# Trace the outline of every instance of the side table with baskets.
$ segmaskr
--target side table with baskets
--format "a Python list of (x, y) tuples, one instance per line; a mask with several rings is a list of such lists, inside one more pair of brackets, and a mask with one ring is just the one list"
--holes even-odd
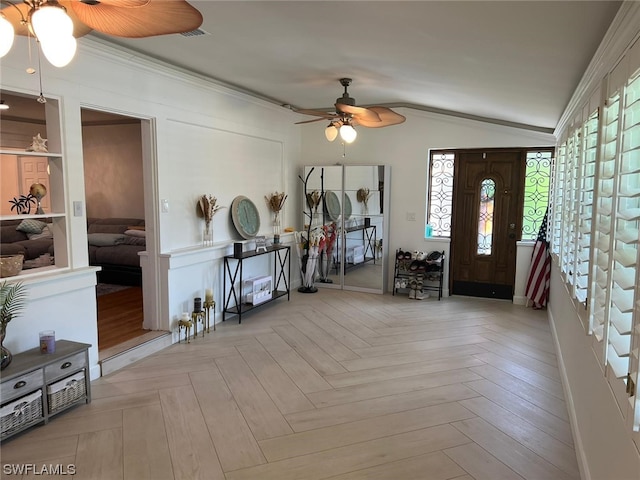
[(36, 348), (14, 355), (12, 362), (6, 369), (1, 372), (0, 405), (1, 440), (3, 441), (15, 434), (39, 423), (47, 423), (51, 417), (75, 405), (91, 402), (88, 350), (92, 345), (64, 340), (57, 340), (54, 354), (43, 354)]

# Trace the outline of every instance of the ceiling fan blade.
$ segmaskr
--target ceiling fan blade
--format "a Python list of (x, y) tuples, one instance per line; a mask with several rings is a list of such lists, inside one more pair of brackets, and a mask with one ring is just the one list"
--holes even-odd
[(201, 25), (203, 20), (201, 13), (185, 0), (149, 0), (136, 7), (137, 0), (107, 0), (96, 4), (89, 4), (76, 1), (71, 2), (73, 11), (81, 21), (97, 31), (114, 36), (129, 38), (140, 38), (193, 31)]
[(361, 119), (370, 123), (373, 122), (380, 122), (380, 117), (376, 112), (371, 110), (367, 108), (354, 106), (340, 103), (336, 103), (335, 106), (337, 111), (351, 115), (358, 120)]
[[(5, 17), (13, 25), (16, 35), (27, 36), (34, 36), (29, 30), (27, 25), (21, 22), (22, 18), (27, 19), (30, 8), (27, 4), (21, 3), (14, 6), (10, 5), (1, 10)], [(69, 6), (71, 2), (68, 0), (63, 0), (58, 3), (64, 6), (74, 25), (73, 36), (77, 38), (88, 34), (92, 29), (80, 21)]]
[(376, 113), (381, 120), (376, 122), (371, 122), (361, 117), (355, 118), (353, 123), (361, 126), (373, 128), (379, 128), (403, 123), (407, 118), (397, 113), (386, 107), (376, 106), (368, 107), (368, 110)]
[(333, 118), (337, 116), (335, 113), (322, 111), (321, 110), (303, 109), (291, 109), (296, 113), (298, 113), (308, 115), (316, 116), (324, 118)]
[(316, 122), (321, 121), (325, 121), (328, 119), (324, 118), (317, 118), (315, 119), (309, 120), (297, 122), (294, 123), (297, 124), (304, 124)]

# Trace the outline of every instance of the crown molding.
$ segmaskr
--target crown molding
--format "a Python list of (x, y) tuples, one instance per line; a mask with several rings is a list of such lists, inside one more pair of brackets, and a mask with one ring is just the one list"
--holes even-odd
[(640, 1), (624, 1), (604, 37), (559, 120), (554, 132), (555, 138), (560, 138), (565, 130), (570, 127), (572, 121), (601, 85), (603, 80), (618, 62), (640, 33), (639, 27), (640, 23)]

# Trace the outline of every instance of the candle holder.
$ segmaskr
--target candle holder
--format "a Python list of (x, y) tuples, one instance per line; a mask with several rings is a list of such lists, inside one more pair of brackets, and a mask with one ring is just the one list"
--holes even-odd
[(205, 333), (204, 329), (205, 311), (203, 310), (199, 310), (201, 311), (196, 311), (192, 312), (191, 317), (191, 321), (193, 322), (194, 328), (193, 338), (195, 339), (197, 337), (198, 327), (198, 322), (204, 323), (203, 324), (203, 330), (202, 328), (203, 338)]
[(189, 320), (188, 313), (183, 313), (182, 318), (180, 319), (178, 324), (179, 328), (179, 344), (180, 342), (180, 332), (184, 329), (185, 333), (185, 337), (186, 343), (190, 343), (190, 334), (191, 328), (193, 325), (193, 321)]
[(206, 325), (203, 326), (203, 335), (205, 326), (208, 334), (209, 332), (210, 323), (211, 315), (211, 310), (213, 310), (213, 327), (214, 333), (216, 329), (215, 320), (215, 309), (216, 305), (214, 300), (205, 300), (203, 305), (205, 313), (205, 321)]

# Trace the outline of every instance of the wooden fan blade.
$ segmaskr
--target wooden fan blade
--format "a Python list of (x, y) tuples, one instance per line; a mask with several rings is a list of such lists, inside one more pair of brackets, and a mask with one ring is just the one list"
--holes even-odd
[(372, 128), (379, 128), (403, 123), (406, 119), (404, 116), (397, 113), (386, 107), (375, 106), (371, 107), (367, 107), (369, 111), (372, 111), (376, 113), (381, 120), (377, 122), (371, 122), (361, 117), (354, 118), (354, 124)]
[(304, 124), (316, 122), (321, 121), (325, 121), (328, 119), (326, 118), (318, 118), (314, 119), (305, 121), (295, 122), (295, 124)]
[(379, 122), (380, 118), (376, 112), (371, 110), (367, 108), (348, 105), (344, 104), (336, 103), (335, 106), (337, 111), (352, 115), (356, 119), (360, 120), (361, 119), (368, 122)]
[[(8, 6), (2, 9), (2, 12), (10, 23), (12, 24), (17, 35), (28, 36), (34, 34), (29, 32), (28, 25), (21, 23), (22, 18), (27, 19), (30, 9), (29, 5), (22, 3), (15, 5), (16, 9), (12, 6)], [(80, 21), (74, 13), (70, 6), (71, 1), (67, 0), (62, 0), (58, 2), (66, 8), (67, 13), (74, 25), (73, 36), (78, 38), (89, 33), (92, 29)]]
[(327, 119), (331, 118), (335, 118), (337, 115), (334, 113), (317, 110), (307, 109), (292, 109), (294, 112), (309, 115), (321, 117)]
[(128, 6), (132, 0), (108, 0), (97, 4), (87, 4), (76, 1), (72, 2), (72, 9), (81, 21), (97, 31), (114, 36), (129, 38), (141, 38), (168, 34), (189, 32), (198, 28), (202, 23), (203, 19), (200, 12), (184, 0), (150, 0), (138, 6)]

